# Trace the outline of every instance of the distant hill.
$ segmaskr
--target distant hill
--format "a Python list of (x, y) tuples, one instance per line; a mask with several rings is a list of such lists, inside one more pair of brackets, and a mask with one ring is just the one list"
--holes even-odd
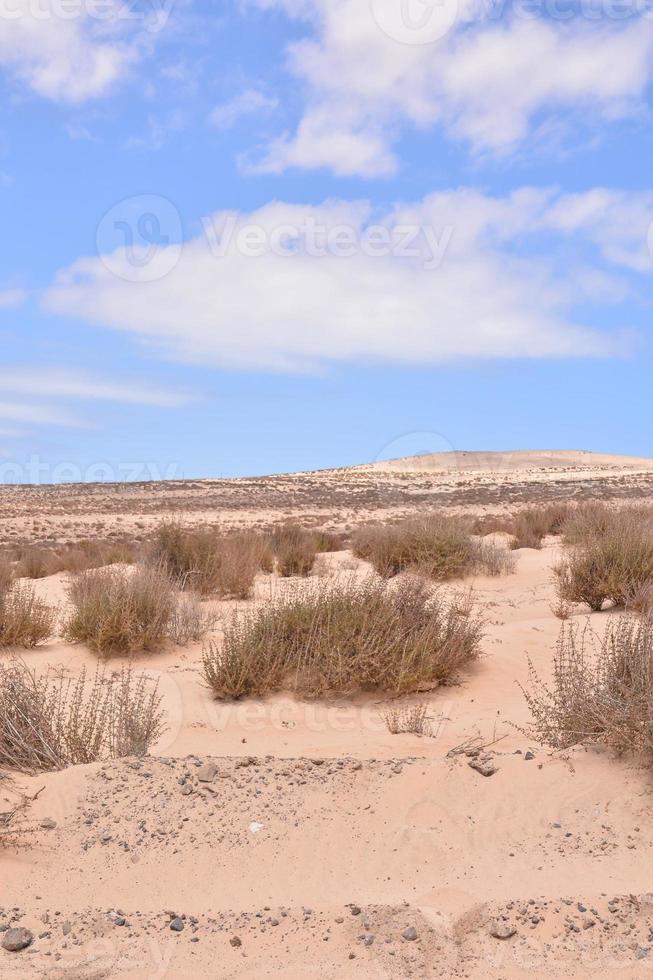
[(517, 450), (506, 452), (484, 452), (464, 451), (426, 454), (376, 462), (352, 468), (356, 470), (391, 472), (426, 472), (430, 473), (473, 472), (521, 472), (556, 469), (561, 470), (653, 470), (653, 458), (635, 457), (576, 450)]

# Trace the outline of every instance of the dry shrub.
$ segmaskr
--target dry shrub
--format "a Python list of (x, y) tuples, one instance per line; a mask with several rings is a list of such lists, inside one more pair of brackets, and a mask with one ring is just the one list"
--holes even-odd
[(627, 610), (634, 612), (646, 617), (653, 617), (653, 579), (652, 579), (632, 588), (626, 599), (625, 605)]
[(20, 553), (18, 562), (17, 577), (21, 577), (33, 579), (38, 579), (46, 577), (52, 574), (57, 570), (56, 563), (56, 558), (52, 551), (43, 548), (35, 547), (23, 548)]
[(161, 568), (143, 565), (130, 570), (117, 566), (83, 572), (70, 582), (68, 593), (73, 610), (65, 626), (65, 637), (74, 642), (84, 642), (94, 651), (102, 655), (123, 654), (158, 649), (169, 634), (170, 625), (176, 606), (176, 594), (169, 576)]
[(653, 525), (649, 517), (635, 509), (626, 509), (618, 511), (607, 511), (609, 518), (599, 524), (592, 519), (583, 524), (584, 532), (580, 535), (577, 524), (573, 533), (575, 542), (554, 570), (558, 581), (558, 591), (560, 598), (569, 602), (584, 602), (594, 611), (601, 610), (606, 600), (611, 600), (617, 608), (624, 606), (629, 598), (653, 580)]
[(406, 706), (389, 708), (381, 712), (381, 716), (391, 734), (409, 733), (424, 736), (433, 737), (433, 728), (428, 714), (429, 708), (428, 704), (423, 703)]
[(271, 563), (269, 544), (262, 536), (252, 533), (234, 534), (221, 536), (211, 531), (188, 531), (176, 523), (161, 524), (157, 530), (148, 560), (156, 566), (164, 567), (181, 588), (188, 588), (204, 596), (215, 594), (223, 597), (246, 598), (250, 595), (258, 569), (264, 567), (268, 569)]
[(301, 576), (308, 576), (312, 571), (317, 552), (317, 541), (313, 534), (294, 524), (287, 524), (275, 529), (272, 536), (272, 546), (277, 558), (277, 570), (282, 577)]
[(56, 770), (72, 765), (131, 755), (143, 755), (164, 730), (161, 702), (156, 685), (151, 685), (143, 674), (134, 675), (131, 668), (123, 668), (120, 674), (109, 677), (100, 669), (89, 682), (83, 670), (76, 681), (51, 672), (39, 676), (21, 661), (15, 660), (7, 665), (0, 665), (0, 767), (26, 773)]
[(542, 683), (530, 661), (529, 690), (524, 692), (533, 720), (529, 732), (540, 740), (555, 747), (566, 747), (583, 742), (602, 742), (620, 751), (653, 749), (653, 623), (649, 620), (636, 620), (629, 617), (620, 617), (609, 624), (603, 637), (597, 637), (587, 629), (580, 631), (575, 627), (563, 627), (555, 653), (552, 685)]
[(575, 509), (571, 509), (563, 527), (563, 539), (565, 544), (574, 545), (586, 543), (594, 537), (603, 535), (608, 531), (612, 518), (615, 512), (604, 504), (592, 500), (578, 505)]
[(191, 642), (197, 642), (203, 639), (209, 631), (215, 627), (218, 617), (215, 612), (204, 607), (197, 596), (191, 593), (186, 593), (179, 596), (167, 630), (170, 639), (179, 646), (184, 646)]
[(316, 529), (312, 534), (318, 554), (324, 553), (337, 552), (343, 550), (345, 546), (342, 538), (337, 533), (322, 529)]
[(0, 596), (10, 589), (13, 578), (12, 562), (6, 556), (2, 555), (0, 558)]
[(558, 535), (562, 533), (571, 512), (570, 505), (565, 503), (556, 503), (541, 507), (530, 507), (519, 512), (513, 517), (511, 532), (515, 538), (510, 546), (514, 549), (526, 548), (541, 549), (544, 538), (550, 535)]
[(56, 559), (56, 571), (66, 571), (76, 574), (89, 569), (118, 564), (132, 564), (137, 560), (139, 548), (135, 542), (122, 541), (118, 542), (100, 541), (82, 541), (75, 545), (70, 545), (57, 552)]
[(430, 515), (422, 518), (412, 518), (393, 525), (369, 526), (359, 529), (353, 536), (353, 551), (356, 556), (368, 560), (382, 577), (390, 578), (408, 569), (438, 581), (459, 577), (480, 571), (496, 574), (510, 569), (511, 563), (504, 549), (488, 542), (480, 541), (472, 537), (469, 523), (459, 518)]
[(31, 586), (17, 582), (13, 584), (9, 590), (0, 594), (0, 647), (14, 647), (33, 648), (51, 637), (54, 631), (56, 616), (56, 611), (36, 596)]
[(236, 614), (226, 628), (222, 645), (210, 644), (204, 651), (203, 670), (205, 680), (217, 697), (263, 696), (283, 688), (310, 697), (376, 690), (394, 694), (413, 693), (449, 680), (478, 655), (483, 630), (470, 596), (463, 602), (432, 594), (420, 580), (406, 579), (396, 588), (373, 577), (363, 582), (350, 578), (277, 595), (270, 604)]

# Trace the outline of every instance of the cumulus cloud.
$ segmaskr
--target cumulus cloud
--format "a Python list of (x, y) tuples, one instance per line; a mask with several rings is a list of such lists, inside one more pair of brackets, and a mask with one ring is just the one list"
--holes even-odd
[(117, 0), (105, 0), (101, 3), (85, 2), (62, 3), (55, 0), (13, 0), (3, 4), (0, 19), (0, 65), (17, 81), (41, 96), (62, 103), (79, 104), (106, 94), (125, 77), (154, 33), (164, 26), (169, 10), (157, 0), (150, 9), (146, 7), (141, 15), (135, 13), (134, 5)]
[[(132, 253), (121, 249), (108, 256), (83, 258), (62, 272), (43, 298), (48, 311), (80, 318), (89, 324), (128, 332), (171, 358), (239, 368), (307, 370), (337, 362), (431, 364), (466, 358), (569, 357), (611, 353), (619, 341), (589, 328), (574, 317), (573, 304), (586, 300), (592, 272), (583, 253), (598, 251), (580, 216), (568, 229), (560, 225), (566, 199), (553, 191), (525, 189), (499, 199), (470, 190), (436, 193), (410, 206), (401, 204), (379, 218), (367, 202), (329, 201), (317, 207), (274, 202), (250, 214), (223, 212), (204, 222), (205, 233), (188, 242), (171, 257), (163, 246), (135, 283)], [(595, 254), (594, 279), (602, 283), (601, 302), (622, 299), (623, 289)], [(577, 264), (560, 269), (554, 260), (559, 237), (577, 236)]]
[[(653, 72), (653, 20), (644, 17), (627, 23), (578, 17), (572, 20), (521, 18), (509, 13), (499, 20), (487, 15), (491, 5), (462, 0), (452, 10), (456, 16), (449, 31), (432, 43), (402, 43), (385, 31), (377, 10), (399, 7), (399, 0), (318, 0), (310, 6), (298, 0), (250, 0), (263, 8), (280, 7), (288, 16), (301, 18), (310, 24), (310, 36), (289, 46), (287, 56), (289, 70), (305, 86), (306, 106), (296, 132), (277, 138), (268, 148), (257, 169), (277, 173), (289, 167), (307, 169), (327, 166), (338, 175), (383, 176), (398, 166), (391, 149), (404, 123), (421, 129), (439, 126), (448, 136), (467, 142), (476, 153), (506, 154), (516, 149), (547, 116), (565, 114), (607, 122), (639, 111)], [(445, 10), (457, 0), (445, 0), (444, 5), (429, 5)]]

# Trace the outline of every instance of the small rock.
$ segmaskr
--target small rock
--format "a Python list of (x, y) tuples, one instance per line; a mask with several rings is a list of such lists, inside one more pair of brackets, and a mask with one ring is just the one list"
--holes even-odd
[(2, 948), (9, 952), (17, 952), (29, 947), (32, 943), (34, 938), (31, 931), (22, 927), (8, 929), (5, 933), (2, 942)]
[(357, 916), (361, 914), (361, 908), (356, 905), (351, 905), (350, 908), (351, 913), (353, 916)]
[(51, 830), (56, 828), (57, 824), (53, 819), (49, 818), (45, 818), (40, 822), (40, 826), (42, 829)]
[(531, 751), (527, 751), (524, 755), (524, 760), (526, 761), (530, 761), (534, 759), (535, 758), (535, 754)]
[(502, 940), (507, 940), (516, 934), (516, 928), (506, 921), (496, 920), (490, 925), (490, 935), (495, 938)]
[(369, 947), (370, 946), (374, 944), (375, 940), (375, 936), (372, 934), (367, 934), (364, 938), (364, 945)]
[(214, 762), (209, 762), (198, 768), (197, 777), (198, 781), (208, 783), (212, 782), (218, 772), (218, 767)]
[(467, 763), (470, 767), (485, 777), (489, 777), (495, 774), (498, 770), (491, 759), (475, 759)]
[(62, 925), (62, 932), (64, 936), (65, 936), (69, 935), (72, 930), (72, 926), (70, 922), (69, 921), (65, 921)]
[(182, 919), (178, 917), (173, 918), (171, 922), (169, 927), (172, 931), (179, 932), (183, 931), (184, 927), (184, 923)]
[(238, 948), (242, 946), (242, 942), (240, 938), (237, 936), (233, 936), (229, 941), (231, 946), (235, 948)]
[(403, 930), (402, 935), (403, 939), (407, 941), (413, 941), (417, 940), (418, 936), (417, 932), (415, 928), (411, 926)]
[(637, 950), (636, 957), (639, 961), (649, 956), (650, 948), (640, 948)]

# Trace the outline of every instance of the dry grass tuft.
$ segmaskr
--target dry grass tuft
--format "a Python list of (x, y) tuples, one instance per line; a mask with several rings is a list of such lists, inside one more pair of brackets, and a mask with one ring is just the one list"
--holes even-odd
[(64, 628), (66, 639), (75, 642), (84, 642), (95, 652), (103, 655), (122, 654), (154, 650), (160, 647), (169, 634), (170, 624), (176, 609), (176, 594), (171, 581), (167, 574), (159, 568), (147, 566), (137, 566), (132, 570), (116, 566), (81, 573), (70, 582), (68, 595), (73, 610)]
[(39, 676), (18, 659), (7, 665), (0, 665), (0, 768), (27, 773), (58, 770), (70, 765), (90, 763), (96, 760), (146, 754), (150, 746), (164, 731), (161, 701), (156, 686), (149, 683), (145, 675), (133, 675), (131, 668), (123, 668), (119, 675), (109, 677), (99, 669), (92, 680), (88, 681), (84, 670), (75, 682), (53, 672)]
[(8, 590), (0, 594), (0, 647), (14, 647), (33, 648), (50, 638), (53, 634), (56, 620), (56, 611), (41, 600), (37, 598), (32, 587), (26, 584), (14, 583)]
[(317, 539), (313, 534), (294, 524), (287, 524), (275, 529), (272, 535), (272, 546), (277, 559), (277, 570), (282, 577), (301, 576), (308, 576), (312, 571), (317, 552)]
[(653, 525), (649, 513), (631, 509), (606, 511), (583, 515), (579, 521), (574, 523), (571, 532), (573, 542), (568, 553), (554, 569), (558, 582), (558, 594), (563, 601), (585, 603), (594, 611), (600, 611), (607, 600), (622, 608), (631, 597), (647, 586), (653, 579)]
[(539, 678), (531, 662), (529, 690), (524, 692), (533, 720), (529, 733), (553, 747), (566, 747), (583, 742), (602, 742), (619, 751), (653, 751), (653, 623), (649, 620), (635, 620), (629, 617), (621, 617), (609, 624), (602, 638), (575, 627), (563, 627), (554, 659), (553, 685), (546, 685)]
[(469, 523), (458, 518), (431, 515), (426, 517), (408, 519), (394, 525), (369, 526), (359, 529), (353, 536), (353, 551), (357, 557), (368, 560), (383, 578), (390, 578), (404, 571), (410, 570), (438, 581), (442, 581), (483, 571), (489, 574), (500, 574), (513, 569), (514, 565), (506, 550), (495, 544), (472, 537)]
[(415, 692), (448, 681), (478, 656), (483, 629), (469, 596), (462, 602), (431, 594), (422, 581), (407, 579), (396, 588), (373, 577), (363, 582), (351, 578), (279, 595), (268, 605), (244, 611), (226, 626), (223, 644), (208, 644), (203, 657), (204, 678), (217, 697), (264, 696), (284, 688), (307, 697), (348, 694), (368, 690), (383, 691), (395, 695)]
[(406, 706), (389, 708), (381, 712), (381, 716), (391, 734), (411, 733), (420, 736), (434, 737), (434, 733), (431, 720), (428, 714), (429, 705), (424, 703)]

